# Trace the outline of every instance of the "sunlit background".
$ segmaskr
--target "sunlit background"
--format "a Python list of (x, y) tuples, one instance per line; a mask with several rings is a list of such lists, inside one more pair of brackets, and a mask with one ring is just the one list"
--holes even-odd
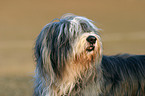
[(0, 96), (32, 96), (33, 92), (33, 78), (35, 66), (34, 58), (33, 54), (33, 50), (35, 39), (40, 32), (42, 28), (54, 18), (60, 18), (63, 14), (68, 13), (72, 13), (78, 15), (84, 16), (96, 22), (95, 25), (102, 29), (101, 34), (103, 45), (104, 54), (110, 55), (126, 53), (135, 54), (145, 54), (145, 0), (0, 0)]

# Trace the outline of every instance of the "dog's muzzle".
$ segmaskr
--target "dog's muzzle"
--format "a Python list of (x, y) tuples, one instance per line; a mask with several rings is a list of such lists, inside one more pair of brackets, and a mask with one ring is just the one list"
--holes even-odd
[(96, 42), (97, 38), (95, 36), (89, 35), (91, 36), (88, 36), (86, 40), (87, 40), (87, 42), (91, 45), (85, 50), (89, 51), (89, 52), (94, 50), (95, 46), (94, 45)]

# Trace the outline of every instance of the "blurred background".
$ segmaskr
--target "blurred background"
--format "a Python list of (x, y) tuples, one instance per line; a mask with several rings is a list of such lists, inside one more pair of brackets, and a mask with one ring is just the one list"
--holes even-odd
[(53, 19), (61, 17), (64, 13), (72, 13), (78, 15), (84, 16), (96, 22), (95, 25), (102, 29), (101, 34), (103, 44), (104, 54), (109, 55), (119, 54), (123, 53), (140, 54), (145, 54), (145, 0), (0, 0), (0, 96), (32, 96), (33, 90), (33, 78), (35, 66), (33, 51), (34, 43), (35, 43), (35, 39), (40, 32), (43, 27)]

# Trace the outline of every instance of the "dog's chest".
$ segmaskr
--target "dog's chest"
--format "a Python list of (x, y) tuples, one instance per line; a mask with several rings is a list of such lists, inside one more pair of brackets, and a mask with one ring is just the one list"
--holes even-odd
[[(73, 92), (69, 95), (72, 96), (98, 96), (100, 92), (100, 87), (97, 83), (93, 82), (95, 83), (88, 84), (85, 86), (83, 86), (83, 88), (77, 90), (78, 92), (77, 92), (71, 91)], [(78, 90), (79, 90), (80, 91), (78, 91)], [(75, 94), (74, 95), (74, 93), (75, 93)]]
[(93, 83), (88, 85), (81, 91), (82, 96), (98, 96), (98, 95), (100, 92), (100, 86), (97, 85), (99, 84)]

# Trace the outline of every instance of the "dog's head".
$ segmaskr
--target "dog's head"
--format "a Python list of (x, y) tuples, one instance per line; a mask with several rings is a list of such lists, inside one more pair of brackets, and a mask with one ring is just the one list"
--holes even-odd
[(45, 73), (46, 72), (52, 75), (61, 76), (62, 71), (65, 70), (66, 62), (67, 64), (71, 62), (73, 62), (72, 61), (76, 63), (78, 62), (83, 64), (83, 62), (87, 63), (88, 62), (96, 62), (97, 59), (101, 57), (102, 51), (102, 46), (100, 37), (98, 33), (98, 29), (92, 22), (92, 21), (84, 17), (72, 15), (66, 15), (64, 16), (56, 22), (51, 22), (44, 27), (38, 37), (36, 43), (35, 49), (35, 53), (36, 59), (38, 64), (37, 65), (39, 68), (41, 73)]

